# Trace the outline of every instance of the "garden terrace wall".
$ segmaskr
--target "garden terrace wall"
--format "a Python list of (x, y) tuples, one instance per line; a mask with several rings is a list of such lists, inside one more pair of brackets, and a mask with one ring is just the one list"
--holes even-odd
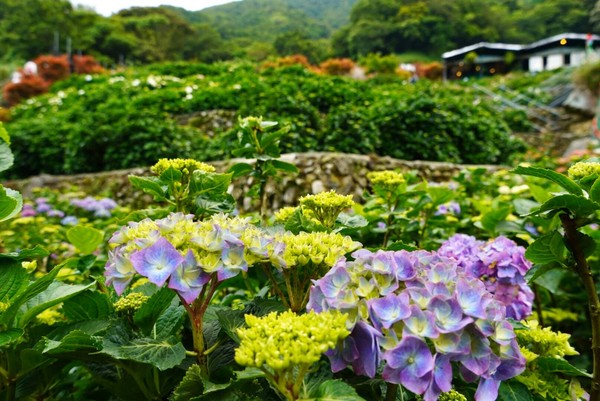
[[(358, 202), (368, 184), (366, 176), (369, 171), (386, 170), (417, 171), (418, 175), (432, 182), (446, 182), (463, 169), (470, 167), (483, 167), (491, 172), (507, 167), (495, 165), (474, 166), (470, 165), (461, 165), (443, 162), (409, 161), (371, 155), (360, 155), (322, 152), (282, 154), (282, 159), (297, 166), (300, 171), (297, 175), (284, 175), (269, 183), (267, 188), (270, 208), (276, 210), (285, 206), (295, 206), (299, 197), (309, 193), (316, 193), (333, 189), (342, 194), (352, 194)], [(150, 175), (149, 168), (136, 168), (116, 171), (65, 176), (41, 175), (22, 180), (6, 182), (6, 186), (19, 190), (26, 196), (31, 195), (34, 188), (45, 187), (63, 191), (67, 191), (74, 186), (90, 195), (110, 195), (120, 203), (138, 207), (146, 205), (151, 202), (151, 198), (132, 188), (128, 180), (128, 175)], [(255, 211), (255, 206), (250, 198), (245, 196), (253, 183), (252, 178), (244, 177), (235, 181), (231, 189), (241, 211)], [(214, 165), (219, 172), (224, 172), (232, 165), (243, 160), (237, 159), (207, 162)]]

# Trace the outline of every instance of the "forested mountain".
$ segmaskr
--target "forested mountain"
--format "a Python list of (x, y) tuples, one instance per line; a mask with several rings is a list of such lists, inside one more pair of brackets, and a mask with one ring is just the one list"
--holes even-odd
[(57, 50), (64, 53), (68, 37), (73, 51), (95, 55), (106, 64), (125, 61), (129, 63), (161, 62), (167, 60), (194, 60), (209, 62), (237, 57), (263, 60), (268, 57), (302, 53), (315, 63), (332, 56), (349, 56), (355, 58), (374, 52), (387, 53), (420, 52), (437, 58), (442, 51), (482, 41), (497, 41), (525, 43), (563, 32), (600, 33), (600, 0), (277, 0), (243, 0), (195, 12), (173, 7), (134, 7), (106, 18), (88, 9), (76, 8), (67, 0), (0, 0), (0, 63), (15, 63)]
[(389, 53), (400, 53), (408, 51), (418, 51), (433, 54), (437, 54), (450, 49), (483, 41), (496, 42), (526, 43), (564, 32), (575, 32), (584, 33), (598, 30), (600, 26), (600, 1), (592, 0), (388, 0), (359, 0), (353, 8), (350, 17), (350, 23), (336, 33), (333, 42), (334, 51), (339, 55), (358, 56), (374, 52)]

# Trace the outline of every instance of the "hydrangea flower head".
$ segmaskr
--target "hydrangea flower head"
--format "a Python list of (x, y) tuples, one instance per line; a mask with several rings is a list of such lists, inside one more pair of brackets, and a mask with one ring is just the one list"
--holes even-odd
[[(284, 250), (275, 239), (243, 219), (237, 217), (231, 218), (221, 214), (214, 215), (206, 221), (197, 222), (193, 220), (193, 216), (180, 213), (173, 213), (164, 218), (156, 220), (148, 219), (130, 223), (114, 233), (109, 242), (111, 248), (105, 274), (108, 284), (113, 285), (120, 295), (136, 273), (143, 276), (156, 285), (161, 286), (168, 282), (168, 286), (176, 291), (186, 302), (191, 303), (213, 275), (219, 281), (235, 276), (257, 262), (280, 258)], [(129, 264), (124, 263), (130, 260)]]
[(181, 172), (185, 175), (188, 175), (197, 170), (202, 171), (209, 173), (215, 172), (215, 168), (213, 166), (197, 161), (193, 159), (185, 159), (177, 158), (173, 159), (161, 158), (156, 164), (151, 167), (151, 172), (159, 176), (164, 172), (170, 168), (174, 169)]
[(568, 174), (572, 179), (579, 180), (591, 176), (596, 175), (600, 175), (600, 162), (578, 162), (571, 166), (568, 170)]
[(400, 173), (393, 171), (387, 170), (382, 171), (373, 171), (366, 174), (368, 179), (374, 187), (379, 187), (391, 191), (395, 190), (398, 187), (406, 183), (404, 176)]
[[(457, 365), (466, 381), (479, 381), (477, 401), (494, 400), (500, 381), (519, 375), (525, 367), (525, 360), (519, 350), (513, 329), (506, 321), (505, 308), (493, 296), (479, 279), (470, 276), (457, 260), (426, 251), (381, 251), (373, 252), (361, 249), (352, 253), (353, 261), (342, 259), (322, 278), (313, 282), (308, 309), (342, 311), (348, 315), (348, 325), (353, 328), (351, 334), (334, 349), (327, 353), (335, 372), (350, 364), (356, 373), (373, 377), (383, 363), (383, 376), (386, 381), (401, 384), (412, 392), (423, 395), (426, 401), (435, 401), (443, 393), (451, 390), (453, 365)], [(348, 302), (347, 293), (355, 295), (353, 302)]]
[[(473, 237), (462, 234), (456, 234), (441, 245), (438, 254), (453, 258), (464, 270), (468, 276), (480, 279), (485, 285), (488, 291), (494, 294), (494, 298), (502, 303), (506, 309), (506, 316), (519, 321), (531, 315), (534, 294), (526, 282), (525, 275), (532, 265), (524, 258), (525, 249), (506, 237), (500, 236), (487, 242), (479, 241)], [(467, 295), (464, 291), (460, 301), (464, 303), (470, 302), (472, 306), (472, 313), (481, 314), (481, 310), (477, 311), (473, 292), (470, 296), (471, 301), (467, 300)]]
[(299, 201), (301, 207), (310, 211), (316, 220), (320, 222), (324, 226), (328, 228), (333, 227), (334, 224), (339, 214), (346, 209), (351, 208), (355, 203), (352, 198), (352, 195), (341, 195), (332, 190), (330, 191), (312, 195), (307, 195), (300, 198)]

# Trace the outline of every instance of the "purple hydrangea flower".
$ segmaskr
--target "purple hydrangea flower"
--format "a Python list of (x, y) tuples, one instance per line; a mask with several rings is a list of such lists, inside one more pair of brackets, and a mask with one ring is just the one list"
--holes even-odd
[(77, 225), (79, 221), (79, 220), (77, 217), (68, 215), (70, 216), (66, 216), (61, 220), (61, 224), (66, 226), (69, 225)]
[(524, 276), (531, 267), (531, 263), (526, 260), (524, 256), (525, 249), (506, 237), (501, 236), (488, 242), (478, 241), (473, 237), (457, 234), (443, 243), (438, 252), (442, 255), (456, 259), (459, 265), (463, 267), (469, 276), (482, 280), (490, 293), (506, 307), (506, 316), (518, 320), (522, 320), (531, 314), (534, 294), (526, 282)]
[(183, 261), (170, 277), (168, 287), (174, 289), (184, 299), (187, 304), (191, 304), (199, 295), (203, 287), (210, 279), (210, 275), (203, 271), (198, 265), (194, 256), (193, 252), (189, 250)]
[(104, 275), (106, 278), (106, 285), (114, 287), (117, 294), (121, 295), (134, 276), (136, 272), (130, 260), (123, 255), (120, 248), (118, 248), (113, 251), (109, 252), (109, 257), (105, 269)]
[(24, 204), (21, 211), (21, 216), (24, 217), (30, 217), (35, 216), (38, 214), (37, 213), (33, 206), (29, 204)]
[(131, 262), (136, 271), (143, 276), (148, 278), (150, 282), (158, 286), (163, 286), (171, 274), (176, 270), (178, 266), (184, 262), (184, 258), (167, 239), (161, 237), (151, 246), (131, 254)]
[(506, 319), (507, 308), (497, 300), (480, 279), (472, 276), (468, 268), (477, 255), (478, 250), (473, 250), (464, 245), (479, 243), (466, 235), (455, 248), (466, 251), (468, 263), (427, 251), (379, 251), (375, 253), (363, 249), (352, 253), (353, 261), (341, 260), (321, 279), (313, 281), (308, 307), (317, 311), (338, 310), (349, 314), (348, 326), (353, 326), (352, 334), (328, 353), (334, 371), (339, 371), (350, 364), (356, 373), (372, 377), (382, 368), (385, 381), (399, 384), (431, 401), (451, 388), (452, 365), (457, 365), (466, 380), (482, 380), (481, 389), (475, 401), (486, 401), (486, 397), (493, 392), (496, 383), (518, 375), (524, 368), (524, 360), (518, 348), (510, 347), (515, 341), (514, 331)]
[(401, 384), (409, 390), (418, 394), (423, 394), (429, 385), (431, 381), (432, 372), (434, 367), (434, 359), (426, 343), (421, 338), (410, 336), (404, 336), (398, 345), (394, 348), (385, 352), (383, 357), (387, 363), (382, 374), (385, 381), (393, 383)]

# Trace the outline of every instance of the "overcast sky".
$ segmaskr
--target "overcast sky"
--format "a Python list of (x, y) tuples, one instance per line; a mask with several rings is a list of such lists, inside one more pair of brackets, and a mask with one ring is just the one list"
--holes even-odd
[(197, 11), (209, 7), (239, 0), (70, 0), (75, 5), (80, 4), (95, 9), (95, 11), (105, 16), (108, 16), (119, 11), (120, 10), (136, 6), (151, 7), (155, 7), (161, 5), (170, 5), (184, 8), (191, 11)]

